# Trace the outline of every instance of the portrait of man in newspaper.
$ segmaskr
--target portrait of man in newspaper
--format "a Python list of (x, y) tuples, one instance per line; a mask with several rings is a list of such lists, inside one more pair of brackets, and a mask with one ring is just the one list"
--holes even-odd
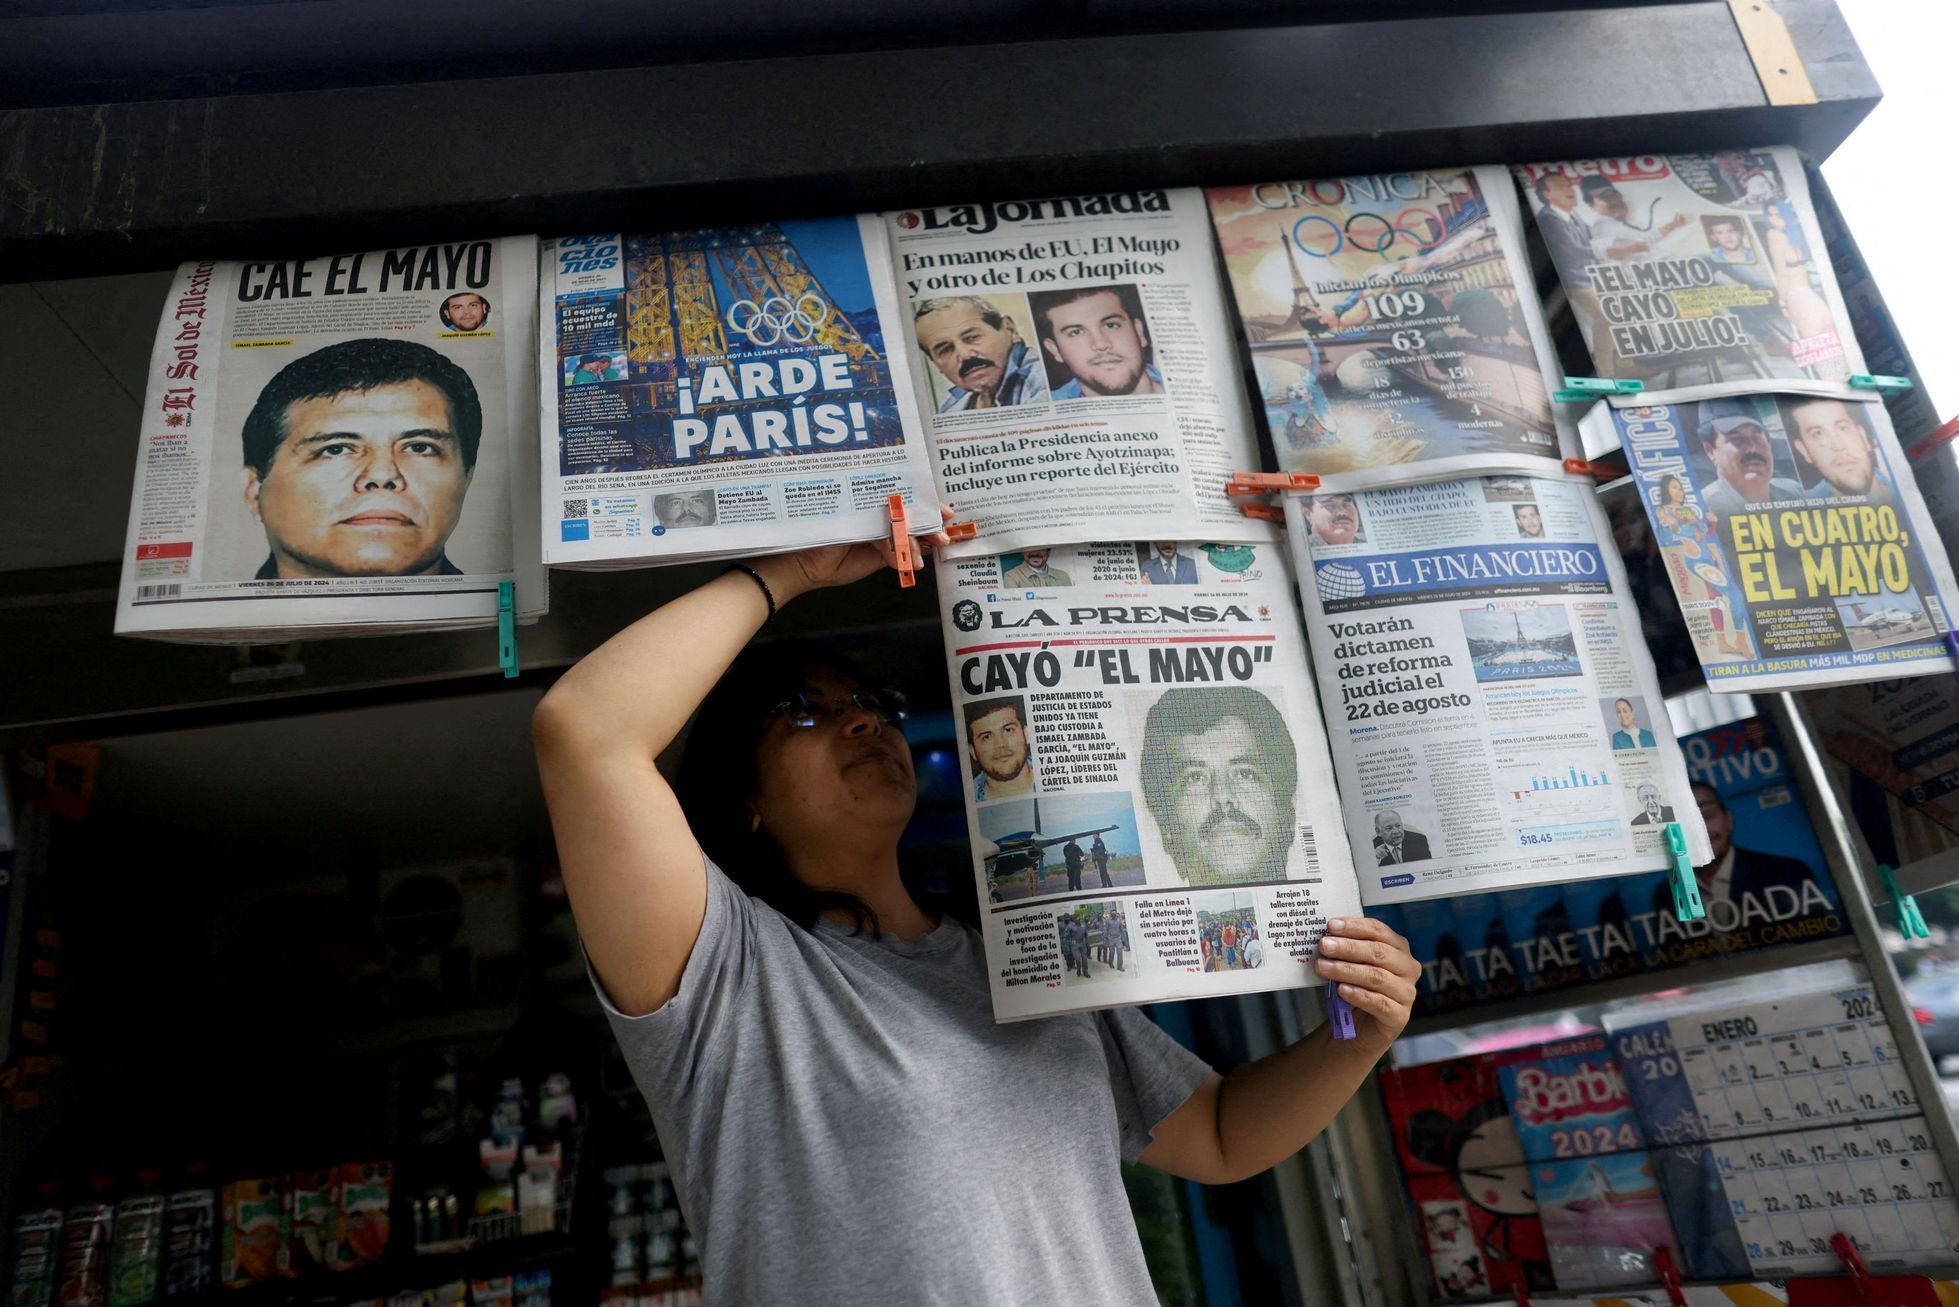
[(1293, 738), (1278, 708), (1263, 692), (1246, 686), (1182, 687), (1169, 688), (1149, 708), (1144, 722), (1138, 776), (1146, 806), (1159, 828), (1163, 845), (1183, 882), (1193, 885), (1283, 880), (1294, 834), (1297, 757)]
[(925, 299), (914, 303), (914, 330), (919, 348), (948, 386), (936, 409), (941, 414), (1045, 402), (1048, 398), (1048, 384), (1037, 353), (1022, 338), (1009, 307), (1015, 297), (956, 296)]
[(485, 329), (493, 308), (487, 298), (475, 292), (459, 292), (446, 298), (440, 307), (438, 316), (441, 322), (452, 331), (473, 332)]
[(1520, 538), (1527, 539), (1543, 539), (1545, 534), (1541, 511), (1538, 505), (1533, 502), (1513, 504), (1513, 514)]
[(1195, 559), (1181, 553), (1179, 542), (1165, 541), (1138, 545), (1138, 557), (1144, 583), (1154, 585), (1196, 585), (1199, 580)]
[(1637, 810), (1630, 823), (1635, 826), (1663, 825), (1675, 821), (1674, 810), (1664, 804), (1660, 789), (1654, 782), (1642, 781), (1635, 786), (1633, 796)]
[(1048, 358), (1048, 379), (1054, 400), (1117, 397), (1158, 394), (1165, 389), (1155, 362), (1139, 291), (1133, 284), (1122, 284), (1029, 294), (1043, 350)]
[(1806, 493), (1810, 499), (1857, 498), (1870, 507), (1898, 507), (1895, 489), (1872, 428), (1869, 405), (1828, 398), (1784, 396), (1775, 401), (1804, 479), (1815, 478)]
[(963, 714), (967, 733), (969, 757), (973, 766), (973, 793), (975, 802), (1031, 794), (1038, 788), (1031, 742), (1027, 731), (1025, 701), (1018, 695), (972, 701), (964, 706)]
[(464, 369), (426, 345), (400, 339), (366, 338), (326, 346), (286, 364), (262, 389), (242, 427), (242, 493), (247, 510), (264, 531), (268, 552), (254, 579), (278, 579), (463, 574), (447, 556), (446, 545), (458, 524), (477, 460), (483, 420), (477, 389)]
[(1310, 496), (1306, 505), (1315, 541), (1327, 546), (1340, 546), (1366, 542), (1366, 536), (1355, 498), (1352, 494), (1331, 493)]
[(1048, 547), (1031, 547), (1021, 552), (1021, 561), (1003, 573), (1002, 584), (1009, 588), (1024, 589), (1069, 586), (1073, 584), (1069, 573), (1052, 563), (1052, 549)]
[(698, 487), (655, 495), (653, 501), (655, 516), (662, 526), (673, 529), (715, 525), (717, 518), (716, 499), (712, 489)]
[(1389, 808), (1374, 814), (1375, 833), (1371, 844), (1378, 865), (1383, 866), (1429, 860), (1432, 856), (1428, 837), (1425, 833), (1407, 826), (1400, 810)]
[(1699, 405), (1698, 439), (1714, 475), (1701, 489), (1701, 500), (1710, 513), (1721, 519), (1747, 512), (1778, 500), (1795, 500), (1805, 498), (1801, 484), (1777, 473), (1776, 445), (1752, 399), (1713, 399)]

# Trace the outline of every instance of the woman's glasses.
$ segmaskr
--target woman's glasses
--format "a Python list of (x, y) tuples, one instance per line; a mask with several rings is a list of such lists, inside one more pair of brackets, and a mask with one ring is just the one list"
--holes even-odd
[(907, 701), (903, 692), (888, 687), (872, 690), (859, 689), (851, 692), (847, 700), (840, 702), (800, 692), (770, 708), (763, 716), (764, 728), (779, 715), (793, 728), (808, 729), (831, 722), (851, 712), (859, 710), (870, 712), (882, 723), (892, 725), (902, 722), (907, 713)]

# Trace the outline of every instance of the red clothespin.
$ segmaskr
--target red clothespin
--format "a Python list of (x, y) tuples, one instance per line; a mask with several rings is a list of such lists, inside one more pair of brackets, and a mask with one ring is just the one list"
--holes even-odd
[(1688, 1307), (1688, 1302), (1671, 1249), (1664, 1247), (1654, 1249), (1654, 1266), (1672, 1307)]
[(1320, 479), (1317, 475), (1301, 473), (1268, 473), (1248, 471), (1234, 471), (1223, 488), (1228, 496), (1261, 496), (1274, 493), (1297, 492), (1311, 492), (1319, 487)]
[(1907, 459), (1914, 462), (1921, 461), (1935, 449), (1959, 439), (1959, 417), (1955, 417), (1941, 425), (1906, 449)]
[(1938, 1307), (1940, 1300), (1930, 1278), (1923, 1276), (1871, 1276), (1851, 1236), (1840, 1232), (1831, 1236), (1830, 1245), (1847, 1272), (1847, 1277), (1798, 1278), (1787, 1281), (1789, 1307)]
[(1588, 476), (1599, 482), (1614, 480), (1621, 474), (1615, 469), (1588, 460), (1573, 458), (1568, 458), (1563, 461), (1564, 470), (1569, 474)]
[(1241, 513), (1245, 517), (1273, 522), (1283, 526), (1285, 521), (1284, 511), (1276, 506), (1268, 503), (1247, 502), (1239, 505)]
[(952, 522), (947, 524), (942, 528), (950, 541), (963, 541), (975, 539), (978, 535), (978, 527), (976, 523), (970, 522)]
[(1517, 1307), (1530, 1307), (1527, 1278), (1525, 1271), (1521, 1263), (1511, 1262), (1506, 1265), (1495, 1265), (1490, 1268), (1490, 1277), (1493, 1289), (1509, 1288)]
[(909, 534), (905, 504), (902, 494), (893, 494), (888, 497), (888, 508), (891, 528), (892, 566), (897, 573), (901, 588), (910, 588), (916, 585), (916, 571), (919, 564), (918, 554)]

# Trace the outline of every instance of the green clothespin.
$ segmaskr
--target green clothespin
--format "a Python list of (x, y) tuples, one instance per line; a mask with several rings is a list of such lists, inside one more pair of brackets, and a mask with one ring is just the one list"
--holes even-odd
[(1848, 379), (1849, 385), (1854, 388), (1876, 391), (1882, 394), (1898, 393), (1912, 389), (1914, 384), (1908, 377), (1891, 375), (1871, 374), (1851, 374)]
[(1886, 897), (1896, 910), (1900, 931), (1907, 938), (1930, 938), (1929, 928), (1913, 896), (1902, 893), (1894, 878), (1893, 868), (1889, 864), (1879, 863), (1877, 868)]
[(1568, 403), (1585, 402), (1599, 397), (1620, 394), (1638, 394), (1644, 391), (1643, 382), (1635, 379), (1612, 379), (1566, 376), (1564, 380), (1564, 388), (1555, 391), (1553, 397), (1557, 402)]
[(1676, 918), (1681, 922), (1702, 919), (1706, 914), (1694, 872), (1689, 860), (1688, 847), (1683, 828), (1676, 821), (1665, 826), (1664, 835), (1670, 866), (1670, 875)]
[(514, 580), (501, 580), (498, 589), (498, 658), (505, 678), (515, 678), (520, 674), (516, 628)]

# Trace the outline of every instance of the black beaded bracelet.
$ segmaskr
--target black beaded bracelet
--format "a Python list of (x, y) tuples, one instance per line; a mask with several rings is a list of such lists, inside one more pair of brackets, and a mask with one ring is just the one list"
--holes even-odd
[(724, 570), (724, 574), (731, 572), (739, 572), (748, 576), (760, 587), (768, 606), (768, 615), (764, 622), (765, 626), (775, 618), (778, 610), (777, 602), (769, 585), (759, 572), (744, 563), (730, 562)]

